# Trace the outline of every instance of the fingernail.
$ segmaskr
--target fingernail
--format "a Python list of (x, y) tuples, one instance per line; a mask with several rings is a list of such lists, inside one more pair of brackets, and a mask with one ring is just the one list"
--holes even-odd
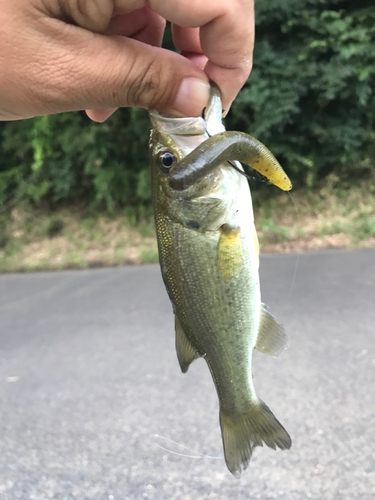
[(210, 87), (209, 83), (196, 78), (190, 77), (183, 80), (180, 86), (175, 102), (172, 109), (179, 114), (185, 116), (200, 116), (204, 107), (207, 105), (210, 94)]
[(108, 109), (96, 109), (86, 110), (86, 114), (91, 120), (96, 122), (101, 123), (108, 119), (117, 109), (118, 108), (112, 108)]

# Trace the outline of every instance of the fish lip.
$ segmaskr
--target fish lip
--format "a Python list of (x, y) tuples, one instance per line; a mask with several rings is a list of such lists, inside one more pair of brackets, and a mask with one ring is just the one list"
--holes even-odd
[(202, 135), (206, 133), (206, 121), (201, 117), (185, 117), (179, 118), (153, 110), (149, 110), (149, 114), (152, 125), (153, 128), (164, 134), (180, 136), (191, 136)]
[[(173, 141), (179, 154), (180, 160), (196, 149), (199, 145), (211, 136), (226, 131), (222, 121), (222, 111), (220, 91), (217, 85), (211, 81), (211, 92), (209, 101), (203, 111), (201, 117), (178, 117), (168, 114), (159, 112), (153, 109), (148, 110), (152, 126), (152, 130), (163, 136), (166, 136)], [(179, 169), (174, 166), (169, 173), (169, 188), (177, 194), (187, 190), (196, 183), (191, 181), (186, 182), (185, 176), (185, 172), (178, 172)]]
[(162, 133), (173, 136), (194, 136), (206, 134), (208, 136), (214, 135), (225, 130), (222, 120), (222, 112), (220, 91), (217, 85), (211, 81), (211, 89), (210, 98), (200, 117), (176, 117), (170, 114), (161, 113), (153, 109), (149, 110), (149, 114), (152, 126), (154, 128)]

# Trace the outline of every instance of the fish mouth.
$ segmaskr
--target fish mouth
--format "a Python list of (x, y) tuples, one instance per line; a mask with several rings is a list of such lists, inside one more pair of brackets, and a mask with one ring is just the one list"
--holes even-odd
[(151, 122), (153, 128), (166, 135), (175, 136), (194, 136), (206, 134), (206, 123), (203, 117), (188, 117), (178, 118), (171, 115), (160, 113), (155, 110), (149, 110), (149, 114)]
[(222, 120), (222, 107), (219, 87), (211, 82), (210, 98), (206, 108), (202, 111), (202, 117), (179, 118), (157, 112), (153, 110), (149, 112), (153, 128), (172, 139), (181, 152), (178, 163), (170, 169), (168, 179), (169, 187), (176, 191), (184, 191), (199, 181), (221, 164), (229, 164), (245, 176), (239, 163), (234, 164), (233, 162), (241, 162), (250, 166), (269, 181), (283, 190), (288, 191), (292, 188), (292, 184), (275, 157), (264, 145), (250, 135), (240, 132), (226, 132)]
[(185, 117), (179, 118), (172, 115), (161, 113), (155, 110), (149, 110), (149, 114), (151, 122), (153, 128), (164, 134), (172, 136), (204, 136), (209, 137), (225, 130), (222, 120), (222, 109), (220, 91), (218, 87), (215, 83), (211, 82), (211, 86), (210, 97), (207, 105), (202, 111), (202, 117)]

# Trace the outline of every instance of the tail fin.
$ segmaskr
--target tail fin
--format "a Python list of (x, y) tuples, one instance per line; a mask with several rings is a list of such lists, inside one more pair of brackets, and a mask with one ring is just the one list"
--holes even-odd
[(274, 450), (278, 447), (283, 450), (291, 447), (292, 442), (290, 436), (263, 401), (258, 400), (247, 413), (239, 415), (234, 415), (226, 414), (220, 409), (220, 421), (226, 464), (229, 470), (235, 477), (239, 477), (242, 471), (246, 469), (249, 463), (253, 450), (257, 446), (263, 446), (263, 442), (268, 446)]

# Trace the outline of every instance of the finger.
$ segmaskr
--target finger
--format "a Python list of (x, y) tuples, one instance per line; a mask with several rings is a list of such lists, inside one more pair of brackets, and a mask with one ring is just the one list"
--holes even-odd
[(246, 81), (251, 71), (253, 60), (254, 34), (254, 19), (251, 13), (252, 2), (247, 2), (249, 8), (245, 9), (244, 18), (238, 29), (232, 29), (232, 36), (223, 36), (222, 34), (225, 29), (230, 30), (230, 27), (236, 26), (234, 17), (230, 18), (225, 21), (221, 19), (212, 22), (201, 28), (201, 34), (200, 39), (203, 52), (208, 56), (208, 62), (205, 68), (205, 71), (209, 79), (217, 83), (221, 90), (222, 96), (223, 108), (227, 111), (235, 97)]
[[(65, 1), (70, 8), (68, 14), (77, 24), (95, 31), (104, 31), (113, 13), (125, 13), (148, 6), (149, 8), (174, 24), (187, 28), (201, 27), (200, 40), (202, 50), (209, 60), (205, 69), (209, 78), (215, 81), (220, 87), (224, 106), (228, 107), (248, 77), (252, 66), (252, 56), (254, 40), (254, 9), (253, 0), (188, 0), (112, 0), (112, 2), (87, 2), (87, 0)], [(109, 3), (113, 12), (107, 12)], [(189, 49), (182, 52), (196, 52)]]
[(118, 108), (111, 108), (109, 109), (98, 109), (86, 110), (87, 115), (91, 120), (95, 122), (102, 123), (108, 119)]
[(189, 28), (183, 27), (172, 23), (172, 29), (173, 41), (176, 48), (180, 51), (184, 53), (191, 53), (204, 54), (200, 43), (200, 32), (199, 28)]
[(117, 15), (111, 19), (110, 24), (103, 34), (110, 35), (119, 35), (135, 39), (153, 46), (161, 46), (166, 23), (165, 19), (148, 8), (142, 8), (125, 15)]
[[(149, 45), (156, 46), (161, 46), (166, 22), (162, 17), (147, 8), (143, 8), (125, 15), (118, 15), (113, 18), (104, 34), (113, 35), (119, 35), (129, 37)], [(110, 109), (85, 110), (88, 116), (93, 121), (101, 123), (108, 119), (118, 108), (112, 108)]]
[[(176, 24), (173, 31), (175, 46), (192, 60), (191, 54), (198, 54), (200, 50), (208, 59), (205, 71), (210, 80), (214, 81), (219, 85), (222, 96), (223, 106), (227, 109), (247, 79), (251, 71), (254, 40), (254, 11), (253, 0), (205, 0), (191, 0), (184, 2), (175, 1), (175, 5), (171, 6), (168, 2), (170, 10), (168, 19)], [(167, 5), (161, 0), (154, 0), (152, 4), (154, 9), (161, 15), (167, 15)], [(193, 30), (186, 28), (200, 27), (200, 34), (199, 39)]]
[(203, 53), (200, 45), (199, 34), (199, 28), (185, 28), (176, 25), (172, 25), (172, 31), (174, 44), (176, 49), (180, 51), (182, 55), (190, 60), (200, 68), (204, 69), (207, 63), (208, 59)]
[[(158, 109), (159, 111), (183, 115), (199, 116), (209, 97), (209, 86), (205, 74), (192, 63), (180, 55), (166, 50), (146, 45), (138, 41), (123, 37), (108, 37), (98, 34), (94, 34), (73, 25), (64, 25), (59, 21), (51, 19), (44, 21), (48, 30), (48, 42), (43, 43), (43, 52), (38, 44), (33, 48), (39, 60), (31, 82), (26, 82), (25, 90), (34, 109), (30, 115), (84, 109), (103, 109), (124, 106), (138, 106)], [(22, 61), (18, 61), (18, 71), (22, 70)]]

